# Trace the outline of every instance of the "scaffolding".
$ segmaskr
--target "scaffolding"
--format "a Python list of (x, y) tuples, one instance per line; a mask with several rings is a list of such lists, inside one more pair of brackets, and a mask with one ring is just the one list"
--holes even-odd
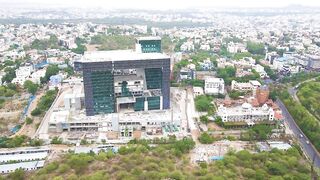
[(114, 111), (114, 104), (115, 100), (114, 95), (114, 82), (113, 75), (111, 71), (97, 71), (91, 73), (91, 78), (93, 94), (93, 105), (94, 113), (96, 114), (113, 113)]

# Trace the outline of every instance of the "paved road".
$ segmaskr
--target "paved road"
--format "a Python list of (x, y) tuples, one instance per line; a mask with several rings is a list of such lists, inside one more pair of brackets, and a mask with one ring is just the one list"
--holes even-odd
[[(283, 103), (279, 100), (278, 99), (276, 103), (277, 103), (282, 111), (285, 118), (285, 120), (288, 124), (290, 128), (299, 141), (299, 142), (305, 153), (309, 158), (312, 162), (313, 158), (315, 158), (315, 162), (314, 163), (316, 167), (320, 168), (320, 155), (311, 143), (309, 144), (305, 143), (308, 141), (310, 142), (310, 140), (306, 137), (302, 131), (295, 122), (293, 118)], [(304, 135), (303, 136), (301, 139), (300, 134)]]
[(67, 87), (61, 87), (61, 89), (59, 89), (58, 93), (54, 101), (49, 109), (46, 113), (39, 126), (33, 138), (37, 137), (40, 139), (47, 140), (49, 139), (48, 130), (50, 117), (54, 109), (59, 107), (60, 102), (63, 102), (64, 95), (68, 93), (72, 92), (72, 89), (71, 89)]
[(195, 118), (198, 118), (199, 116), (197, 112), (195, 110), (194, 100), (193, 93), (191, 88), (187, 88), (186, 91), (186, 103), (185, 107), (186, 115), (188, 123), (188, 128), (190, 129), (193, 140), (197, 143), (198, 142), (198, 138), (200, 131), (199, 133), (199, 128), (196, 122), (195, 123)]
[(302, 84), (306, 82), (308, 82), (313, 81), (317, 78), (319, 77), (314, 77), (316, 78), (309, 79), (305, 81), (299, 83), (295, 86), (288, 89), (289, 94), (294, 98), (294, 100), (299, 102), (300, 104), (299, 98), (297, 96), (298, 87)]

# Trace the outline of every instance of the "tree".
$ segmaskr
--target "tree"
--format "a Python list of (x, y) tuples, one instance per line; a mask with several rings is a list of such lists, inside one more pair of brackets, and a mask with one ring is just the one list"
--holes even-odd
[(62, 142), (62, 139), (56, 136), (52, 138), (51, 143), (52, 144), (62, 144), (63, 140)]
[(233, 90), (229, 93), (229, 97), (233, 99), (237, 99), (241, 96), (245, 95), (245, 93), (243, 92), (238, 91), (234, 90)]
[(32, 124), (33, 120), (29, 117), (27, 117), (25, 121), (27, 125)]
[(41, 114), (42, 112), (39, 108), (35, 108), (32, 112), (31, 110), (31, 115), (33, 116), (37, 116)]
[(78, 154), (80, 155), (75, 154), (73, 155), (71, 155), (70, 160), (69, 158), (68, 163), (70, 166), (71, 167), (76, 170), (77, 173), (79, 173), (85, 169), (92, 160), (93, 162), (94, 158), (93, 157), (87, 154)]
[(215, 122), (216, 124), (222, 127), (224, 126), (224, 124), (221, 117), (216, 117)]
[(2, 77), (2, 82), (11, 83), (11, 82), (16, 76), (15, 72), (15, 68), (7, 67), (3, 70), (7, 73)]
[(19, 168), (20, 169), (17, 169), (13, 172), (9, 174), (9, 178), (15, 180), (24, 180), (25, 173), (24, 170)]
[(27, 91), (33, 95), (35, 95), (35, 93), (36, 93), (38, 89), (38, 85), (29, 80), (26, 80), (24, 83), (24, 88), (28, 90)]
[(264, 44), (260, 43), (257, 43), (249, 41), (248, 43), (247, 41), (247, 48), (249, 52), (253, 54), (258, 54), (263, 55), (266, 53), (264, 52), (265, 50)]
[(208, 124), (209, 120), (208, 117), (203, 115), (204, 116), (200, 116), (200, 121), (205, 124)]
[(231, 85), (231, 81), (235, 78), (236, 73), (236, 69), (234, 67), (228, 66), (224, 68), (218, 68), (217, 73), (217, 77), (224, 79), (225, 83), (229, 85), (230, 83)]
[(195, 99), (195, 104), (197, 111), (201, 111), (202, 112), (207, 111), (212, 108), (213, 108), (212, 104), (211, 103), (213, 99), (211, 96), (201, 95), (199, 97), (198, 95)]
[(49, 81), (50, 77), (59, 73), (59, 69), (57, 65), (49, 65), (46, 70), (45, 77), (42, 79), (41, 80), (42, 83), (44, 83), (48, 81)]
[(201, 134), (199, 138), (200, 143), (205, 144), (210, 144), (214, 142), (214, 138), (207, 133), (205, 132)]

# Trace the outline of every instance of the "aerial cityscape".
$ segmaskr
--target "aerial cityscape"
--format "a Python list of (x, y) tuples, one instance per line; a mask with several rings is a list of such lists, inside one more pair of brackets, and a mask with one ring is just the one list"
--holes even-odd
[(18, 180), (31, 179), (75, 180), (134, 179), (145, 180), (166, 179), (179, 180), (190, 179), (227, 180), (231, 179), (316, 180), (320, 178), (320, 2), (293, 0), (259, 2), (251, 0), (227, 1), (222, 2), (202, 0), (186, 2), (179, 0), (156, 2), (138, 0), (134, 3), (128, 0), (113, 2), (60, 0), (43, 2), (38, 0), (0, 0), (0, 179)]

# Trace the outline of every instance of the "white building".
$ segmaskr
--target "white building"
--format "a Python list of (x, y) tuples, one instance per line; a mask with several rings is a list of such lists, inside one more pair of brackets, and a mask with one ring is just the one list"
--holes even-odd
[(34, 69), (33, 66), (24, 66), (17, 68), (15, 72), (16, 76), (17, 77), (12, 80), (12, 83), (17, 84), (23, 85), (23, 84), (31, 74), (32, 73)]
[(228, 52), (232, 53), (236, 53), (247, 52), (246, 47), (244, 44), (238, 43), (234, 43), (232, 42), (228, 44), (227, 48)]
[(0, 165), (0, 173), (5, 174), (11, 173), (15, 171), (17, 169), (21, 169), (25, 171), (30, 171), (39, 169), (43, 167), (45, 162), (44, 160), (39, 160), (41, 161), (31, 161), (15, 163), (5, 164)]
[(200, 46), (200, 50), (202, 50), (209, 51), (210, 49), (210, 45), (208, 44), (203, 44)]
[(262, 121), (273, 121), (274, 119), (274, 113), (273, 109), (265, 104), (261, 107), (252, 107), (252, 105), (248, 103), (245, 103), (240, 106), (232, 107), (225, 107), (222, 105), (218, 108), (217, 115), (222, 118), (223, 123), (224, 122), (245, 122), (249, 125), (253, 125), (255, 123), (253, 122)]
[(9, 173), (15, 171), (15, 170), (20, 168), (27, 171), (31, 170), (35, 170), (40, 168), (43, 167), (46, 158), (49, 154), (51, 150), (45, 147), (26, 147), (24, 148), (20, 148), (1, 150), (0, 153), (0, 174), (3, 173)]
[(224, 94), (224, 80), (221, 78), (217, 78), (207, 77), (205, 80), (205, 94), (213, 94), (215, 95), (220, 94)]
[(40, 84), (40, 79), (43, 77), (45, 77), (46, 69), (41, 69), (39, 70), (35, 71), (37, 72), (32, 73), (29, 79), (29, 81), (30, 79), (33, 83)]
[(258, 74), (259, 72), (260, 77), (263, 78), (268, 77), (268, 76), (265, 70), (264, 71), (264, 67), (259, 64), (255, 65), (254, 64), (253, 68)]
[(261, 84), (260, 82), (255, 80), (251, 80), (248, 82), (243, 82), (245, 83), (238, 82), (234, 80), (233, 80), (231, 84), (231, 90), (244, 91), (255, 91), (259, 86), (260, 88)]
[(186, 42), (181, 45), (180, 50), (183, 52), (189, 51), (193, 51), (194, 50), (194, 46), (193, 42), (189, 42), (191, 41), (187, 42)]

